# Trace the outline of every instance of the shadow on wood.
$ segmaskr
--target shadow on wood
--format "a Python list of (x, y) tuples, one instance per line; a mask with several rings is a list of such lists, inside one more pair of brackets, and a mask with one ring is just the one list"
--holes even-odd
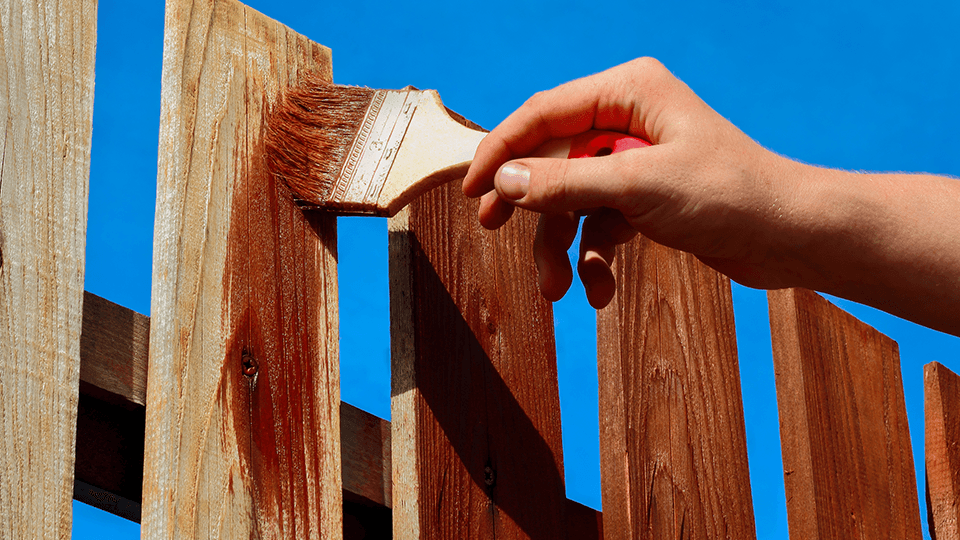
[[(493, 320), (479, 320), (482, 309), (467, 309), (467, 316), (479, 317), (469, 323), (434, 268), (427, 263), (416, 266), (416, 296), (418, 324), (414, 338), (417, 345), (416, 390), (432, 414), (422, 416), (419, 437), (429, 441), (446, 441), (449, 447), (439, 443), (420, 447), (419, 462), (424, 469), (435, 463), (445, 469), (422, 474), (421, 528), (447, 522), (451, 514), (476, 513), (478, 507), (489, 514), (488, 526), (495, 529), (499, 512), (506, 514), (526, 536), (533, 538), (561, 538), (564, 530), (562, 523), (564, 483), (554, 452), (502, 376), (498, 368), (472, 329), (479, 328), (488, 333), (485, 340), (498, 330)], [(416, 236), (410, 236), (415, 261), (425, 262), (430, 260)], [(498, 358), (502, 362), (524, 363), (524, 357)], [(408, 386), (393, 388), (395, 396), (415, 389)], [(461, 479), (469, 479), (473, 487), (464, 484)]]

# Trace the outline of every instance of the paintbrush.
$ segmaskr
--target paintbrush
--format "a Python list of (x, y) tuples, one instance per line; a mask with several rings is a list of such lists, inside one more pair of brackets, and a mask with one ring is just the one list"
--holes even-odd
[[(267, 164), (271, 172), (286, 184), (301, 207), (316, 208), (343, 214), (369, 214), (391, 217), (421, 193), (446, 182), (464, 177), (479, 144), (487, 132), (444, 107), (436, 90), (421, 91), (411, 87), (400, 90), (383, 90), (337, 85), (309, 76), (301, 85), (284, 93), (267, 118), (265, 140)], [(602, 155), (649, 144), (641, 139), (617, 133), (595, 131), (549, 142), (535, 152), (536, 156), (564, 158)]]

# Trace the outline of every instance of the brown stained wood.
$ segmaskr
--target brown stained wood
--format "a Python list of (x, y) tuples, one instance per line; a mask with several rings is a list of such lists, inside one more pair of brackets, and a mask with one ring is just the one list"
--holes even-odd
[(789, 523), (791, 538), (816, 539), (921, 539), (919, 506), (896, 343), (809, 290), (790, 289), (768, 292)]
[(667, 538), (755, 538), (732, 304), (729, 281), (690, 256), (639, 237), (617, 249), (615, 265), (618, 292), (610, 305), (598, 312), (598, 364), (600, 384), (601, 460), (604, 538)]
[(930, 536), (935, 540), (954, 540), (960, 538), (960, 516), (957, 511), (960, 498), (960, 377), (939, 363), (933, 362), (924, 366), (925, 400), (925, 453), (927, 488), (927, 501)]
[(335, 217), (305, 214), (295, 205), (286, 189), (266, 173), (262, 142), (264, 116), (284, 88), (296, 84), (303, 73), (312, 72), (331, 79), (330, 51), (234, 0), (168, 0), (166, 14), (150, 356), (148, 372), (142, 535), (146, 539), (199, 538), (339, 538), (342, 534)]
[[(145, 407), (87, 383), (81, 379), (77, 424), (76, 457), (73, 498), (106, 511), (133, 521), (140, 522), (142, 493), (145, 423)], [(81, 358), (81, 369), (87, 363)]]
[[(110, 393), (126, 397), (129, 401), (142, 406), (146, 404), (147, 359), (149, 343), (149, 317), (118, 305), (85, 290), (83, 309), (83, 321), (80, 342), (81, 352), (80, 379)], [(98, 358), (97, 362), (83, 361), (88, 358)]]
[[(140, 388), (145, 388), (148, 358), (146, 345), (142, 334), (149, 331), (150, 319), (86, 291), (84, 309), (81, 355), (80, 404), (78, 418), (76, 474), (73, 498), (127, 519), (140, 522), (145, 408), (136, 401)], [(391, 423), (341, 401), (340, 408), (340, 429), (345, 538), (389, 538), (392, 533), (391, 510), (392, 503), (391, 440)], [(569, 538), (589, 540), (602, 538), (601, 513), (568, 499), (564, 505)], [(124, 384), (115, 384), (119, 378)]]
[[(130, 319), (136, 320), (138, 328), (149, 325), (149, 318), (87, 292), (84, 309), (95, 309), (100, 316), (84, 315), (82, 334), (86, 340), (93, 336), (114, 336), (111, 347), (82, 347), (81, 352), (80, 410), (78, 420), (76, 478), (74, 486), (74, 498), (135, 522), (140, 520), (144, 425), (144, 408), (136, 402), (136, 388), (146, 386), (147, 352), (137, 332), (131, 332)], [(388, 538), (392, 536), (391, 423), (341, 401), (340, 410), (340, 428), (345, 538)], [(601, 513), (570, 500), (564, 502), (567, 538), (589, 540), (602, 538)], [(130, 384), (114, 385), (115, 375), (103, 376), (114, 371), (135, 374)], [(113, 389), (121, 389), (125, 393), (112, 393)]]
[(145, 393), (147, 377), (149, 318), (85, 290), (80, 345), (80, 390), (77, 425), (75, 473), (73, 495), (75, 499), (133, 521), (140, 522), (143, 475), (145, 420)]
[(340, 409), (341, 421), (342, 467), (344, 496), (360, 503), (391, 507), (392, 501), (390, 422), (374, 416), (342, 401)]
[(88, 183), (91, 145), (97, 7), (95, 0), (37, 0), (4, 2), (0, 8), (0, 147), (4, 153), (0, 159), (0, 538), (48, 539), (69, 538), (71, 530), (75, 431), (77, 418)]
[(531, 251), (536, 216), (521, 211), (497, 233), (483, 230), (476, 221), (477, 202), (464, 198), (457, 181), (428, 192), (390, 221), (391, 303), (393, 362), (392, 434), (394, 534), (396, 538), (565, 538), (565, 505), (558, 392), (551, 306), (538, 293)]

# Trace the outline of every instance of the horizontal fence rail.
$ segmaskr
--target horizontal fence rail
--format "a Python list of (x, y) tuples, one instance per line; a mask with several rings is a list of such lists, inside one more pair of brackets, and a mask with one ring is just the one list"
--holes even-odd
[[(537, 217), (522, 211), (495, 233), (476, 223), (477, 201), (465, 199), (456, 181), (424, 194), (389, 222), (393, 423), (340, 402), (336, 217), (301, 209), (265, 167), (262, 135), (265, 116), (282, 92), (309, 74), (332, 80), (331, 51), (235, 0), (167, 0), (151, 319), (82, 290), (97, 6), (90, 0), (39, 0), (0, 7), (0, 110), (6, 117), (0, 183), (0, 423), (4, 451), (0, 457), (0, 538), (69, 538), (72, 497), (141, 524), (144, 539), (270, 538), (755, 538), (730, 282), (692, 257), (639, 237), (617, 249), (617, 297), (597, 315), (603, 514), (566, 499), (552, 306), (537, 293), (529, 254)], [(793, 289), (768, 293), (790, 533), (796, 539), (921, 538), (920, 517), (897, 344), (812, 291)], [(960, 483), (960, 378), (938, 363), (925, 367), (927, 493), (932, 537), (957, 538)]]

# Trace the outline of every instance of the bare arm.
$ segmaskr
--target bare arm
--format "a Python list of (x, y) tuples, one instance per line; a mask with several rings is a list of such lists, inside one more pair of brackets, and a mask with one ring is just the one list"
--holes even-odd
[[(615, 288), (609, 267), (616, 246), (639, 232), (662, 244), (693, 253), (709, 265), (745, 285), (759, 288), (806, 287), (864, 303), (933, 328), (960, 336), (960, 180), (926, 175), (854, 173), (802, 165), (762, 148), (709, 107), (654, 59), (640, 59), (535, 96), (494, 130), (481, 145), (463, 186), (467, 196), (482, 196), (479, 220), (490, 229), (504, 224), (515, 205), (542, 213), (535, 250), (542, 293), (553, 301), (563, 296), (573, 276), (565, 253), (575, 237), (579, 214), (585, 214), (579, 268), (592, 306), (607, 305)], [(648, 139), (654, 146), (598, 158), (562, 160), (526, 157), (546, 140), (573, 135), (593, 128), (619, 131)]]

